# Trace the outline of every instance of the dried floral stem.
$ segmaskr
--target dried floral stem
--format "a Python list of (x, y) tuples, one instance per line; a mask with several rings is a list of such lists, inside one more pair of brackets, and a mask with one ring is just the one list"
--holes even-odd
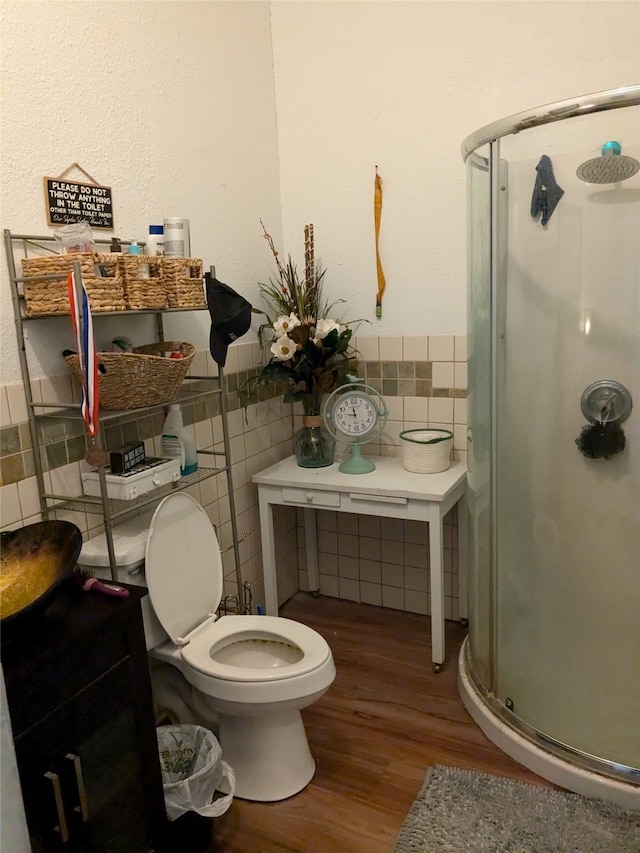
[(263, 228), (264, 237), (268, 242), (276, 263), (280, 278), (284, 287), (286, 284), (286, 273), (279, 259), (279, 254), (275, 248), (272, 237), (267, 232), (262, 219), (259, 220)]

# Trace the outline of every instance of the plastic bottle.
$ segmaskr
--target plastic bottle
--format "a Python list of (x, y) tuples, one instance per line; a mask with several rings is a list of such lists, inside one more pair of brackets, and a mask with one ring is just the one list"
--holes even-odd
[(164, 255), (168, 257), (190, 257), (190, 237), (189, 220), (178, 217), (164, 219)]
[[(149, 264), (145, 262), (139, 262), (137, 270), (137, 278), (150, 278), (150, 273)], [(131, 241), (129, 248), (129, 255), (141, 255), (141, 248), (136, 241)]]
[(181, 475), (185, 476), (196, 471), (198, 467), (195, 444), (189, 432), (184, 426), (181, 410), (178, 404), (171, 404), (163, 428), (161, 441), (162, 447), (162, 456), (166, 458), (181, 458)]
[(164, 229), (162, 225), (149, 225), (149, 235), (147, 241), (147, 254), (151, 256), (164, 255)]

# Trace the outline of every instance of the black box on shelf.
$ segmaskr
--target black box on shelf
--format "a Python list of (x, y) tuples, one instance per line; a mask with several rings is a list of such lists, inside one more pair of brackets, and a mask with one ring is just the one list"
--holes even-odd
[(114, 474), (123, 474), (131, 470), (132, 468), (145, 460), (145, 448), (143, 442), (129, 442), (116, 451), (112, 451), (109, 455), (111, 472)]

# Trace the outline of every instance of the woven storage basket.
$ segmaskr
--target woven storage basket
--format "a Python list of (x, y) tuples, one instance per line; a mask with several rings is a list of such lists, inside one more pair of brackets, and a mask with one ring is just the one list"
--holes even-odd
[[(153, 256), (122, 254), (118, 257), (124, 283), (124, 293), (127, 310), (150, 310), (163, 309), (167, 307), (167, 298), (164, 285), (162, 258), (158, 256)], [(140, 264), (148, 265), (149, 277), (140, 277)]]
[[(123, 410), (167, 404), (173, 401), (194, 357), (196, 350), (192, 344), (181, 342), (163, 342), (136, 347), (131, 353), (102, 352), (96, 354), (97, 362), (104, 366), (105, 372), (99, 374), (99, 400), (101, 408)], [(82, 379), (79, 356), (66, 356), (67, 365)], [(168, 358), (164, 353), (179, 352), (183, 358)]]
[(171, 308), (198, 308), (206, 306), (203, 279), (203, 259), (187, 258), (164, 258), (163, 260), (163, 270), (165, 290), (167, 298), (167, 305)]
[[(70, 314), (67, 286), (67, 277), (76, 261), (80, 263), (82, 277), (92, 312), (101, 312), (125, 310), (124, 285), (117, 265), (109, 260), (113, 256), (88, 253), (71, 253), (38, 258), (23, 258), (22, 262), (26, 315), (37, 316), (61, 314)], [(105, 273), (103, 277), (96, 277), (96, 265), (100, 265)], [(58, 278), (42, 280), (42, 276), (53, 276)]]
[(417, 473), (437, 473), (447, 470), (450, 465), (450, 459), (453, 442), (453, 434), (450, 430), (431, 428), (405, 430), (399, 434), (403, 442), (403, 466), (407, 471)]

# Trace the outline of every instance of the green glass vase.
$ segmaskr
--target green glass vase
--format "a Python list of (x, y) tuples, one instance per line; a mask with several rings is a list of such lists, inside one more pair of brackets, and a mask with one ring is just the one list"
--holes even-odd
[(333, 464), (334, 459), (335, 441), (323, 424), (321, 413), (321, 395), (311, 394), (302, 401), (304, 411), (302, 427), (297, 430), (293, 437), (294, 451), (298, 466), (306, 468), (326, 467)]

